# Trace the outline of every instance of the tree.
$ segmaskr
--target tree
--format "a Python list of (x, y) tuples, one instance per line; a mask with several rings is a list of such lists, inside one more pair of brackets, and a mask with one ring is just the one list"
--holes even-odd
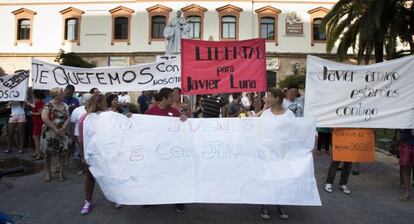
[(287, 76), (284, 80), (280, 81), (279, 80), (279, 85), (281, 89), (287, 88), (288, 86), (292, 84), (297, 85), (300, 89), (304, 89), (305, 88), (305, 84), (306, 76), (304, 75), (289, 75), (291, 76)]
[(401, 42), (410, 44), (410, 51), (414, 53), (414, 45), (411, 36), (414, 34), (413, 1), (403, 0), (340, 0), (325, 17), (322, 24), (326, 27), (327, 37), (327, 51), (331, 52), (338, 41), (337, 58), (341, 61), (346, 59), (348, 51), (351, 47), (356, 54), (359, 63), (363, 62), (368, 63), (374, 51), (375, 61), (379, 62), (383, 61), (385, 48), (388, 56), (394, 56), (398, 54), (397, 49), (398, 37)]

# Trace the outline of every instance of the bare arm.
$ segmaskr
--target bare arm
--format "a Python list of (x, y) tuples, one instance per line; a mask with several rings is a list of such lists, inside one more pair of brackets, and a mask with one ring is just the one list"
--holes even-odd
[(53, 122), (51, 120), (50, 122), (49, 115), (49, 109), (47, 107), (42, 110), (41, 117), (44, 123), (55, 132), (57, 132), (57, 128)]

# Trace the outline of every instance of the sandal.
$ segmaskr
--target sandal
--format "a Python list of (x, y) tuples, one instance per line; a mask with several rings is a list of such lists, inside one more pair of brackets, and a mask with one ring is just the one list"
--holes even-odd
[(38, 154), (34, 159), (34, 161), (43, 160), (43, 158), (42, 154)]
[(50, 174), (46, 174), (44, 181), (46, 182), (50, 182), (51, 180), (51, 175)]
[(410, 199), (409, 192), (407, 191), (402, 191), (399, 198), (401, 200), (399, 201), (406, 202)]

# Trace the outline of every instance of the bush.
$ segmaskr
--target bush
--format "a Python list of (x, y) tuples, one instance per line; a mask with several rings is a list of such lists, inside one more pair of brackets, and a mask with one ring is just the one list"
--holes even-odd
[(129, 105), (129, 112), (134, 113), (138, 113), (137, 108), (137, 106), (135, 104), (131, 103)]
[(280, 81), (279, 80), (279, 85), (281, 89), (287, 88), (289, 85), (294, 84), (298, 86), (299, 86), (300, 89), (304, 89), (305, 88), (305, 84), (306, 76), (304, 75), (289, 75), (291, 76), (287, 76), (284, 80)]
[(66, 53), (62, 50), (60, 50), (56, 60), (59, 64), (68, 66), (84, 68), (91, 68), (96, 67), (96, 65), (92, 63), (90, 63), (86, 61), (76, 54), (71, 52), (72, 53)]

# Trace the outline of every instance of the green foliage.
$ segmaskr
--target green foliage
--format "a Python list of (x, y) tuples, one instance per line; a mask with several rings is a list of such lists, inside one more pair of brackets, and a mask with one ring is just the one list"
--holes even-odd
[(137, 105), (136, 105), (132, 103), (130, 103), (129, 106), (129, 112), (134, 113), (138, 113), (137, 109)]
[(356, 54), (359, 63), (363, 62), (368, 63), (374, 51), (376, 62), (382, 61), (384, 56), (384, 49), (387, 54), (387, 59), (398, 57), (407, 52), (397, 52), (397, 38), (403, 43), (410, 46), (410, 53), (414, 54), (414, 45), (412, 37), (414, 33), (414, 5), (412, 0), (339, 0), (329, 13), (325, 16), (322, 25), (326, 27), (327, 34), (327, 51), (331, 52), (338, 41), (337, 56), (339, 61), (346, 60), (348, 51), (351, 47)]
[(84, 60), (79, 56), (76, 54), (72, 52), (68, 53), (66, 53), (62, 50), (60, 50), (59, 54), (56, 59), (57, 62), (62, 65), (77, 67), (84, 68), (91, 68), (96, 67), (96, 65), (92, 63), (90, 63)]
[(305, 84), (306, 76), (304, 75), (289, 75), (291, 76), (287, 76), (284, 80), (280, 81), (279, 80), (279, 85), (281, 89), (287, 88), (289, 85), (294, 84), (298, 86), (299, 86), (300, 89), (304, 89), (305, 88)]

